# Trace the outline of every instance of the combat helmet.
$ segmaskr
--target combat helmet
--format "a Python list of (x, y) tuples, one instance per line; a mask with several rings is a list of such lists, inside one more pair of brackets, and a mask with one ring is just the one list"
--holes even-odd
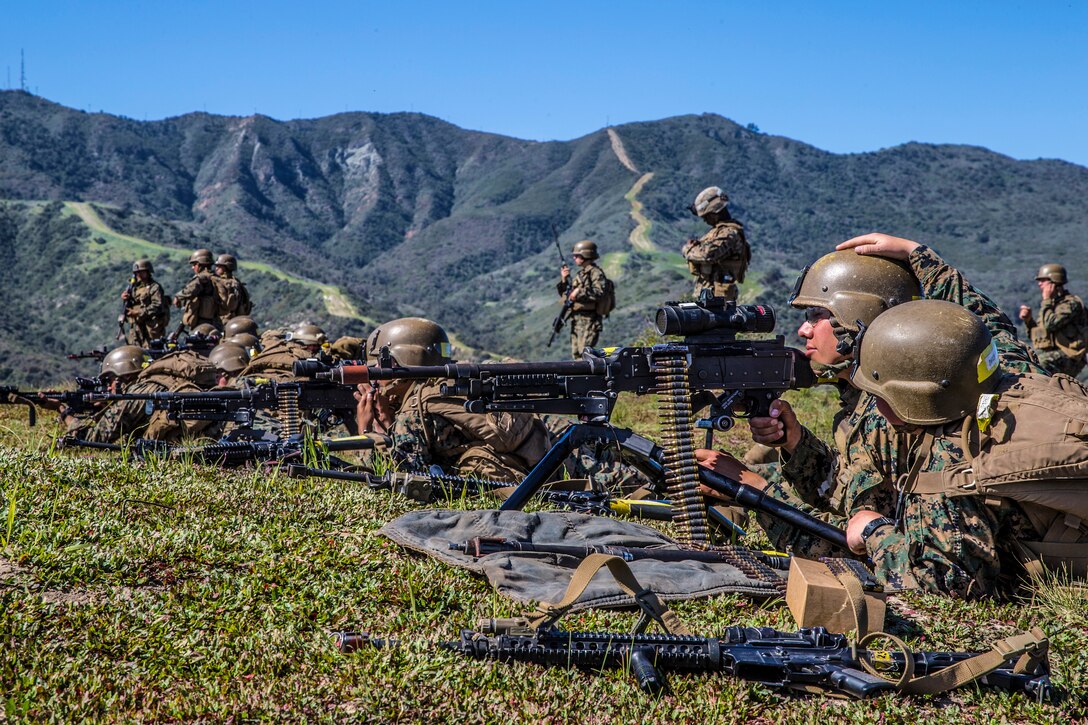
[(301, 323), (286, 335), (286, 339), (308, 346), (317, 346), (324, 345), (327, 341), (327, 336), (323, 329), (318, 326), (308, 323)]
[(253, 333), (242, 332), (236, 334), (224, 337), (222, 342), (241, 346), (247, 349), (251, 349), (259, 347), (259, 340)]
[(213, 348), (208, 354), (208, 359), (218, 370), (222, 370), (231, 375), (235, 375), (249, 363), (249, 356), (245, 348), (239, 345), (224, 342)]
[(692, 214), (701, 218), (711, 214), (718, 214), (725, 210), (729, 200), (727, 194), (719, 187), (714, 186), (706, 188), (699, 193), (692, 204), (688, 207)]
[(981, 319), (959, 304), (940, 300), (919, 300), (900, 305), (878, 316), (860, 337), (851, 381), (855, 386), (880, 398), (906, 423), (923, 426), (947, 423), (964, 417), (975, 411), (980, 396), (993, 390), (1000, 379), (998, 351), (990, 333)]
[(219, 339), (221, 335), (220, 330), (210, 323), (203, 323), (191, 329), (190, 334), (193, 336), (198, 336), (207, 339)]
[(877, 256), (861, 255), (851, 250), (832, 252), (818, 259), (801, 272), (788, 303), (797, 308), (818, 307), (829, 309), (839, 326), (852, 333), (859, 332), (858, 321), (866, 326), (885, 310), (922, 296), (919, 282), (905, 263)]
[(215, 266), (222, 266), (233, 272), (237, 269), (237, 260), (233, 255), (226, 253), (219, 255), (215, 262)]
[(366, 353), (368, 361), (375, 362), (382, 347), (387, 347), (396, 362), (401, 365), (438, 365), (451, 362), (452, 351), (448, 336), (444, 329), (433, 321), (415, 317), (394, 320), (381, 325), (368, 336), (366, 343)]
[(587, 240), (583, 240), (576, 243), (573, 247), (572, 254), (583, 257), (585, 259), (591, 260), (599, 258), (597, 245), (593, 241)]
[(145, 354), (142, 348), (132, 345), (123, 345), (112, 350), (103, 357), (99, 374), (104, 375), (110, 374), (119, 377), (138, 374), (143, 369), (145, 360)]
[(213, 263), (211, 250), (205, 249), (198, 249), (192, 253), (189, 259), (189, 265), (198, 264), (204, 266), (211, 266)]
[(242, 333), (247, 333), (256, 336), (258, 332), (258, 325), (251, 317), (245, 316), (237, 316), (229, 319), (224, 325), (224, 336), (230, 336)]
[(1040, 267), (1035, 278), (1037, 280), (1048, 280), (1053, 283), (1063, 285), (1067, 284), (1067, 274), (1064, 266), (1056, 263), (1048, 263)]
[(154, 271), (151, 261), (145, 258), (141, 258), (135, 262), (132, 267), (132, 272), (135, 273), (141, 271), (146, 271), (152, 275)]

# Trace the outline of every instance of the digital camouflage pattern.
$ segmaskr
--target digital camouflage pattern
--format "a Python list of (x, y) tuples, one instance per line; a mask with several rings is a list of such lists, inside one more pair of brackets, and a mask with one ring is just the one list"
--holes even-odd
[[(851, 516), (861, 510), (874, 510), (894, 520), (899, 496), (895, 482), (908, 471), (916, 453), (917, 438), (895, 431), (877, 410), (875, 397), (839, 382), (840, 408), (834, 417), (835, 450), (806, 429), (792, 456), (782, 455), (781, 477), (772, 477), (767, 488), (769, 495), (798, 505), (830, 523), (844, 527)], [(902, 528), (879, 528), (868, 541), (876, 575), (892, 587), (914, 587), (964, 596), (979, 596), (993, 592), (995, 581), (984, 587), (978, 581), (998, 560), (994, 534), (1002, 522), (978, 509), (982, 503), (971, 497), (926, 499), (909, 495), (905, 500)], [(1014, 325), (988, 296), (972, 287), (963, 275), (926, 246), (920, 246), (908, 259), (926, 298), (957, 302), (980, 317), (993, 335), (999, 351), (1003, 372), (1043, 372), (1031, 350), (1017, 338)], [(822, 556), (833, 553), (828, 545), (761, 515), (760, 521), (776, 546), (784, 546), (805, 557)]]
[(1050, 373), (1062, 373), (1076, 377), (1085, 366), (1085, 336), (1088, 331), (1088, 313), (1082, 300), (1077, 296), (1059, 288), (1057, 297), (1042, 300), (1038, 321), (1031, 316), (1025, 322), (1034, 348), (1043, 367)]
[(175, 295), (175, 300), (182, 307), (183, 315), (182, 321), (185, 326), (190, 329), (204, 323), (219, 327), (218, 312), (219, 307), (215, 281), (211, 272), (207, 270), (202, 270), (193, 276), (180, 292)]
[(145, 283), (137, 280), (132, 287), (126, 314), (129, 324), (127, 343), (141, 347), (148, 347), (152, 341), (165, 336), (170, 317), (169, 303), (162, 287), (157, 281), (151, 280)]
[[(637, 468), (622, 461), (622, 455), (617, 445), (600, 442), (584, 444), (575, 449), (565, 463), (566, 474), (572, 479), (590, 479), (596, 488), (601, 488), (616, 496), (627, 495), (640, 488), (652, 485), (652, 481)], [(573, 424), (572, 420), (562, 416), (549, 414), (540, 416), (553, 442)]]
[[(571, 340), (571, 354), (574, 359), (580, 359), (585, 346), (596, 347), (603, 328), (603, 318), (596, 313), (597, 301), (607, 294), (605, 273), (597, 264), (588, 261), (579, 267), (571, 280), (571, 289), (574, 295), (570, 318)], [(556, 288), (561, 295), (566, 293), (564, 285), (561, 281)]]
[(734, 220), (717, 222), (702, 238), (689, 240), (682, 248), (682, 253), (688, 263), (689, 271), (695, 276), (694, 293), (696, 299), (704, 289), (710, 290), (713, 295), (735, 301), (738, 295), (737, 283), (743, 283), (746, 271), (751, 259), (751, 250), (746, 240), (742, 225)]

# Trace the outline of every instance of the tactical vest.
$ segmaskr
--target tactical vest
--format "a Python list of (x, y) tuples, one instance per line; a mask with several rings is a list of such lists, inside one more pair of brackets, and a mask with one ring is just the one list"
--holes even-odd
[[(169, 392), (198, 392), (212, 388), (216, 385), (216, 368), (206, 359), (190, 349), (167, 354), (153, 362), (141, 371), (137, 378), (137, 384), (147, 387), (153, 386)], [(168, 419), (166, 411), (156, 410), (151, 416), (144, 436), (152, 439), (178, 443), (183, 437), (195, 437), (211, 425), (212, 421), (173, 421)]]
[(1062, 299), (1071, 298), (1078, 303), (1079, 313), (1068, 323), (1058, 330), (1052, 333), (1046, 330), (1041, 322), (1031, 329), (1032, 344), (1039, 351), (1057, 348), (1065, 356), (1071, 358), (1083, 358), (1088, 347), (1088, 314), (1081, 299), (1066, 292)]
[(730, 275), (738, 282), (743, 282), (751, 254), (749, 246), (745, 238), (742, 225), (738, 222), (732, 221), (720, 222), (699, 240), (693, 240), (684, 245), (682, 252), (689, 265), (689, 269), (694, 275), (713, 276), (724, 272)]
[(944, 429), (946, 435), (958, 435), (966, 460), (943, 470), (920, 473), (933, 441), (933, 432), (928, 429), (917, 460), (905, 480), (905, 490), (916, 495), (981, 496), (990, 504), (999, 505), (1002, 498), (1018, 502), (1038, 533), (1038, 540), (1020, 542), (1036, 560), (1081, 576), (1088, 575), (1088, 388), (1069, 376), (1024, 374), (1006, 378), (992, 394), (981, 396), (977, 413), (965, 419), (956, 430)]
[[(549, 436), (542, 422), (532, 415), (525, 413), (468, 413), (464, 407), (464, 398), (442, 396), (439, 384), (418, 384), (409, 398), (425, 422), (427, 414), (440, 416), (451, 422), (470, 443), (451, 452), (460, 464), (470, 458), (486, 458), (515, 473), (525, 474), (542, 458), (549, 448)], [(424, 432), (428, 445), (432, 446), (431, 433), (424, 424)]]

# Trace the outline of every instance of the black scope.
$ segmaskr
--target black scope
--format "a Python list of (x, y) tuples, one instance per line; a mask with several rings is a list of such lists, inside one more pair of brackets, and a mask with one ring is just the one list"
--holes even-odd
[(663, 335), (690, 336), (713, 331), (763, 333), (773, 332), (776, 324), (776, 317), (772, 307), (765, 305), (738, 305), (731, 303), (704, 305), (696, 302), (684, 303), (668, 303), (657, 311), (655, 325), (658, 332)]

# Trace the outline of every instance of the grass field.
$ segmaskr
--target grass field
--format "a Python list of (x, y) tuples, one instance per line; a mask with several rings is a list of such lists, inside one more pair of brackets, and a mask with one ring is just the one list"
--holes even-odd
[[(885, 697), (867, 703), (791, 695), (718, 676), (673, 676), (671, 695), (650, 699), (619, 671), (601, 674), (467, 661), (437, 647), (482, 616), (510, 616), (525, 610), (493, 593), (482, 579), (405, 551), (375, 534), (380, 525), (412, 508), (406, 500), (343, 482), (289, 479), (256, 472), (235, 472), (49, 450), (50, 436), (58, 432), (43, 412), (40, 428), (27, 429), (20, 408), (0, 405), (0, 721), (156, 721), (571, 722), (927, 722), (960, 723), (1084, 721), (1088, 713), (1088, 604), (1083, 589), (1048, 585), (1026, 602), (968, 604), (930, 596), (892, 597), (892, 628), (919, 649), (977, 649), (1033, 624), (1052, 634), (1055, 683), (1063, 690), (1059, 702), (1040, 705), (1020, 697), (969, 688), (936, 698)], [(673, 608), (694, 631), (711, 636), (730, 623), (796, 628), (781, 601), (759, 605), (738, 596), (680, 603)], [(329, 634), (345, 627), (400, 639), (400, 647), (340, 655)], [(594, 612), (568, 617), (565, 627), (627, 630), (635, 619), (629, 612)], [(652, 400), (624, 401), (616, 420), (647, 432), (655, 429)], [(793, 395), (802, 411), (827, 410), (827, 394)], [(743, 448), (743, 434), (729, 432), (729, 448)]]

